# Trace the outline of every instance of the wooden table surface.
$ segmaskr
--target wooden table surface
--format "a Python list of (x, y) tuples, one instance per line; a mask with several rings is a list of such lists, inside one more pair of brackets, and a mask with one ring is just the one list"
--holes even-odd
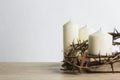
[(61, 63), (55, 63), (51, 62), (47, 63), (48, 62), (43, 63), (37, 62), (1, 62), (0, 65), (0, 80), (120, 80), (120, 73), (109, 73), (99, 74), (101, 73), (95, 74), (85, 73), (81, 74), (79, 73), (75, 74), (71, 73), (64, 73), (64, 72), (60, 70), (61, 66)]

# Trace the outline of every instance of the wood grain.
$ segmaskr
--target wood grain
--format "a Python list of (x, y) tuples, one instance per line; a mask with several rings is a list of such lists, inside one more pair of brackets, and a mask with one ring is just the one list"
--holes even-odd
[(103, 73), (105, 74), (98, 73), (100, 74), (90, 73), (92, 74), (85, 73), (79, 74), (81, 73), (72, 73), (72, 72), (70, 73), (64, 72), (60, 70), (61, 66), (61, 63), (55, 63), (51, 62), (47, 63), (48, 62), (43, 63), (37, 62), (1, 62), (0, 65), (0, 80), (102, 80), (100, 79), (107, 80), (118, 80), (120, 79), (119, 74), (120, 76), (120, 73)]

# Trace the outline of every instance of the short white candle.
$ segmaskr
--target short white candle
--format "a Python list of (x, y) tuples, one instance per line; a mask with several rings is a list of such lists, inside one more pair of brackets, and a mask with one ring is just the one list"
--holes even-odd
[(94, 33), (89, 36), (89, 40), (88, 44), (89, 44), (88, 52), (89, 54), (98, 55), (98, 54), (103, 55), (107, 55), (105, 54), (110, 55), (112, 55), (112, 36), (108, 34), (109, 33), (102, 31), (100, 28), (100, 30)]
[(95, 32), (95, 30), (91, 28), (86, 25), (84, 26), (83, 27), (79, 29), (79, 40), (82, 42), (86, 40), (88, 40), (89, 35)]
[(63, 26), (63, 42), (64, 48), (64, 52), (67, 51), (70, 45), (70, 43), (71, 45), (74, 40), (74, 43), (77, 43), (78, 39), (78, 25), (74, 23), (70, 20), (71, 21), (69, 21), (65, 24)]

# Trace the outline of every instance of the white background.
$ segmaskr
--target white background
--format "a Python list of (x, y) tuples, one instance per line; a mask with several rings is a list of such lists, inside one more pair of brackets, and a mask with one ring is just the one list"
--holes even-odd
[(79, 24), (79, 27), (86, 24), (91, 27), (92, 27), (97, 30), (101, 27), (108, 32), (113, 31), (114, 26), (115, 27), (119, 30), (120, 24), (120, 0), (0, 0), (0, 61), (3, 62), (7, 61), (26, 62), (57, 62), (62, 61), (63, 54), (62, 49), (63, 51), (63, 38), (62, 34), (63, 28), (63, 24), (65, 23), (71, 18), (77, 23)]

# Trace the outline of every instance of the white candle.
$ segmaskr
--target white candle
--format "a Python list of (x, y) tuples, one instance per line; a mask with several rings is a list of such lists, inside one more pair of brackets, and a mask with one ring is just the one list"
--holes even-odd
[(74, 41), (74, 43), (77, 43), (78, 39), (78, 25), (72, 22), (73, 21), (68, 21), (67, 23), (63, 25), (63, 38), (64, 48), (64, 52), (67, 51), (71, 43)]
[(109, 55), (112, 55), (112, 36), (108, 34), (109, 33), (102, 31), (100, 28), (100, 30), (94, 33), (89, 36), (89, 43), (88, 41), (89, 46), (88, 50), (89, 54), (98, 55), (98, 54), (103, 55), (107, 55), (105, 54)]
[(85, 26), (79, 29), (79, 40), (82, 42), (86, 40), (88, 40), (89, 35), (95, 32), (95, 30), (91, 28), (86, 25)]

